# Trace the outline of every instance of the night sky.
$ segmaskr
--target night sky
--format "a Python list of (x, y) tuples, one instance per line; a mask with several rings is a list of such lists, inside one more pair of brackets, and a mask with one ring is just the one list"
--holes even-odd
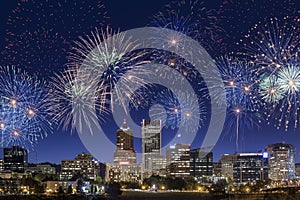
[[(64, 13), (61, 18), (56, 21), (65, 20), (65, 27), (60, 27), (59, 22), (57, 26), (52, 24), (52, 18), (47, 24), (47, 16), (43, 16), (42, 10), (34, 7), (28, 16), (29, 18), (38, 17), (42, 19), (39, 24), (31, 23), (26, 24), (26, 21), (19, 20), (13, 26), (8, 23), (9, 15), (16, 19), (19, 15), (26, 19), (27, 15), (21, 12), (16, 14), (13, 10), (18, 7), (21, 1), (13, 0), (0, 1), (0, 48), (2, 65), (15, 65), (20, 66), (20, 63), (24, 63), (25, 69), (32, 73), (37, 72), (40, 77), (48, 79), (51, 73), (60, 71), (64, 69), (66, 60), (66, 55), (73, 43), (78, 37), (91, 32), (97, 24), (101, 24), (99, 28), (108, 26), (121, 31), (151, 25), (153, 22), (153, 16), (159, 12), (165, 12), (166, 8), (164, 7), (173, 1), (163, 0), (150, 1), (130, 0), (126, 1), (112, 0), (102, 1), (105, 7), (98, 8), (95, 0), (78, 1), (80, 5), (88, 4), (94, 9), (99, 9), (103, 12), (105, 16), (98, 20), (96, 16), (89, 13), (87, 7), (83, 10), (77, 9), (75, 4), (70, 2), (70, 6), (60, 7), (55, 4), (53, 9), (60, 13)], [(212, 56), (223, 56), (235, 54), (241, 50), (237, 43), (249, 30), (255, 24), (266, 21), (273, 17), (281, 18), (285, 16), (299, 16), (299, 2), (296, 1), (266, 0), (237, 1), (233, 0), (218, 0), (210, 1), (208, 0), (203, 2), (207, 9), (213, 10), (213, 15), (216, 20), (218, 33), (213, 39), (218, 41), (214, 49), (207, 49)], [(89, 152), (82, 143), (76, 132), (63, 131), (59, 129), (44, 139), (39, 141), (34, 150), (29, 152), (29, 162), (46, 162), (59, 163), (63, 159), (73, 159), (75, 155), (84, 151)], [(271, 125), (266, 125), (266, 123), (260, 123), (258, 127), (241, 129), (240, 146), (240, 152), (256, 152), (264, 149), (266, 145), (281, 142), (289, 143), (295, 146), (296, 150), (296, 161), (300, 163), (300, 135), (299, 128), (295, 129), (289, 128), (286, 132), (283, 127), (278, 130)], [(234, 132), (226, 130), (222, 134), (212, 151), (214, 152), (214, 160), (217, 162), (223, 153), (235, 153), (235, 143)], [(38, 36), (33, 40), (29, 40), (29, 45), (26, 45), (26, 34), (28, 30), (48, 31), (50, 36), (44, 41), (49, 42), (64, 40), (60, 45), (44, 45), (41, 50), (37, 48), (43, 39), (42, 37)], [(42, 68), (35, 65), (32, 67), (27, 67), (29, 58), (31, 54), (37, 55), (33, 62), (39, 63), (39, 58), (43, 60)], [(107, 135), (114, 141), (117, 127), (113, 122), (110, 127), (105, 130)], [(192, 148), (200, 147), (203, 131), (199, 131), (199, 135), (192, 144)], [(7, 41), (12, 41), (16, 46), (15, 51), (6, 51)], [(69, 19), (68, 12), (76, 15), (74, 26)], [(106, 157), (99, 161), (106, 162), (110, 162), (114, 158)], [(85, 11), (87, 17), (82, 21), (77, 22)], [(16, 34), (24, 34), (23, 37), (12, 36), (9, 32)], [(135, 149), (141, 149), (141, 145), (138, 141), (135, 145)], [(67, 0), (58, 0), (64, 5), (66, 5)], [(32, 5), (39, 5), (37, 0)], [(41, 0), (47, 5), (46, 0)]]

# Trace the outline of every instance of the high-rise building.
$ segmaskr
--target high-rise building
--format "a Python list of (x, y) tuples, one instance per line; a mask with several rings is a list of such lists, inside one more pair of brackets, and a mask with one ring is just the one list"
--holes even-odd
[(151, 175), (153, 167), (151, 163), (151, 159), (157, 157), (161, 156), (161, 121), (159, 120), (143, 120), (142, 125), (142, 173)]
[(198, 178), (205, 176), (212, 176), (213, 174), (213, 153), (211, 152), (203, 152), (201, 148), (199, 148), (191, 150), (190, 155), (190, 175), (195, 177)]
[(269, 166), (269, 178), (272, 180), (285, 180), (294, 179), (295, 177), (295, 167), (294, 154), (295, 150), (293, 146), (290, 144), (279, 143), (275, 144), (271, 144), (266, 147), (266, 151), (268, 152), (269, 156), (268, 162)]
[(178, 144), (167, 147), (166, 151), (167, 161), (167, 167), (168, 175), (172, 177), (177, 177), (186, 178), (190, 176), (190, 145), (188, 144)]
[(233, 178), (234, 182), (239, 183), (247, 183), (259, 181), (263, 181), (268, 179), (268, 158), (267, 153), (238, 153), (240, 154), (236, 154), (236, 161), (233, 165)]
[(61, 180), (67, 180), (71, 179), (74, 175), (80, 174), (88, 179), (92, 180), (96, 180), (96, 176), (100, 176), (100, 170), (99, 163), (93, 159), (92, 155), (86, 153), (82, 153), (77, 155), (74, 160), (62, 160), (61, 163)]
[(123, 181), (124, 182), (132, 182), (141, 183), (141, 165), (136, 163), (136, 153), (134, 150), (133, 134), (131, 129), (127, 125), (125, 119), (122, 126), (117, 132), (116, 150), (114, 153), (114, 163), (106, 163), (106, 175), (105, 180), (109, 182), (110, 181), (119, 182)]
[(23, 173), (24, 172), (28, 162), (28, 154), (27, 150), (26, 150), (21, 147), (17, 146), (13, 146), (10, 148), (4, 148), (4, 170), (15, 172)]
[(117, 149), (126, 150), (134, 150), (133, 135), (132, 131), (127, 125), (126, 120), (124, 120), (123, 123), (122, 127), (117, 131), (117, 141), (116, 143)]
[(114, 153), (114, 163), (128, 164), (132, 163), (136, 163), (136, 153), (134, 150), (133, 135), (132, 131), (127, 125), (126, 121), (124, 120), (122, 127), (117, 131), (117, 135), (116, 150)]

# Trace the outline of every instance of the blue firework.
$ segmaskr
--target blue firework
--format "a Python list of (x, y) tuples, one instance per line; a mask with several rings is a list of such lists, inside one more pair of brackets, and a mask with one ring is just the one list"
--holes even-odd
[(231, 57), (222, 57), (216, 60), (216, 64), (222, 77), (225, 89), (225, 94), (212, 94), (211, 98), (226, 98), (227, 114), (227, 118), (226, 129), (232, 131), (233, 129), (236, 133), (236, 151), (239, 151), (239, 137), (240, 131), (242, 131), (246, 128), (252, 127), (260, 122), (260, 114), (259, 112), (262, 106), (262, 102), (259, 93), (259, 84), (255, 66), (246, 61)]
[(52, 132), (52, 125), (49, 119), (48, 113), (47, 111), (48, 103), (45, 99), (47, 95), (47, 88), (44, 83), (39, 81), (35, 78), (31, 77), (27, 74), (19, 70), (12, 67), (0, 67), (0, 86), (1, 90), (0, 95), (0, 103), (1, 101), (0, 111), (1, 145), (6, 146), (17, 145), (28, 149), (38, 142), (38, 139), (42, 139)]

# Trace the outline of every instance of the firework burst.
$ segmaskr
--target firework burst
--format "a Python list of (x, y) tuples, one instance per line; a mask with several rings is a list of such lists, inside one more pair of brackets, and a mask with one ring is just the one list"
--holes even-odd
[(47, 100), (52, 103), (49, 109), (49, 113), (51, 113), (53, 120), (60, 126), (64, 129), (69, 129), (74, 130), (76, 126), (79, 129), (78, 132), (82, 132), (83, 129), (82, 124), (86, 124), (90, 127), (91, 123), (98, 124), (98, 117), (96, 114), (95, 109), (100, 109), (100, 111), (104, 113), (106, 112), (105, 107), (102, 106), (101, 102), (97, 101), (97, 97), (96, 96), (97, 92), (95, 89), (97, 84), (94, 79), (90, 79), (90, 77), (81, 75), (79, 77), (78, 73), (79, 73), (77, 68), (69, 68), (69, 69), (59, 74), (52, 78), (50, 85), (50, 92)]
[(260, 94), (263, 101), (267, 103), (276, 103), (281, 100), (284, 96), (284, 92), (278, 81), (278, 79), (276, 75), (272, 75), (264, 77), (263, 77), (259, 85), (260, 90)]
[(300, 38), (299, 18), (291, 18), (287, 16), (280, 20), (277, 18), (271, 18), (269, 22), (265, 24), (261, 23), (256, 24), (249, 32), (245, 37), (245, 41), (241, 40), (241, 44), (246, 51), (239, 53), (251, 60), (255, 63), (260, 66), (260, 71), (265, 72), (273, 73), (282, 67), (299, 62)]
[(29, 75), (21, 71), (11, 67), (1, 67), (0, 72), (0, 86), (1, 90), (0, 94), (1, 102), (0, 113), (1, 135), (2, 139), (1, 142), (2, 146), (8, 146), (17, 145), (28, 149), (34, 145), (38, 140), (45, 137), (52, 132), (52, 125), (49, 119), (48, 112), (47, 114), (48, 103), (45, 99), (47, 95), (47, 89), (44, 84), (35, 78), (29, 77)]
[[(180, 95), (175, 95), (171, 90), (167, 90), (159, 93), (156, 100), (158, 104), (162, 106), (165, 109), (161, 110), (161, 107), (155, 108), (150, 108), (150, 117), (154, 119), (158, 119), (162, 120), (164, 127), (173, 129), (177, 129), (181, 126), (188, 132), (197, 132), (198, 128), (202, 127), (206, 118), (207, 113), (206, 108), (204, 101), (200, 101), (200, 99), (197, 100), (200, 102), (194, 102), (193, 100), (194, 98), (189, 94), (182, 92), (174, 92)], [(195, 124), (199, 124), (196, 127)]]
[(267, 102), (269, 108), (266, 112), (269, 122), (273, 119), (277, 122), (275, 126), (279, 129), (280, 127), (284, 126), (285, 130), (288, 130), (289, 126), (293, 123), (293, 127), (296, 128), (298, 127), (299, 119), (299, 106), (300, 100), (299, 102), (300, 73), (298, 65), (289, 65), (279, 69), (276, 74), (276, 81), (273, 87), (272, 82), (266, 82), (266, 86), (263, 88), (271, 88), (276, 87), (276, 95), (281, 98), (273, 101)]
[[(80, 68), (87, 68), (93, 70), (97, 75), (96, 79), (97, 79), (102, 92), (99, 93), (101, 103), (102, 102), (109, 102), (112, 111), (113, 109), (113, 104), (117, 102), (121, 104), (126, 112), (125, 98), (132, 96), (134, 93), (130, 87), (131, 83), (142, 87), (146, 84), (143, 79), (138, 76), (152, 73), (151, 72), (143, 69), (141, 65), (147, 63), (147, 61), (143, 61), (142, 57), (146, 54), (143, 51), (133, 52), (132, 51), (139, 48), (139, 44), (126, 37), (124, 33), (115, 32), (107, 28), (106, 31), (102, 30), (93, 32), (91, 36), (87, 36), (86, 38), (80, 37), (79, 41), (75, 42), (75, 46), (70, 54), (69, 59), (70, 60), (69, 64), (75, 66), (80, 66)], [(116, 94), (116, 100), (112, 97)], [(134, 73), (129, 72), (134, 69)], [(117, 84), (120, 79), (121, 83)]]
[(219, 98), (226, 98), (227, 112), (227, 123), (228, 130), (236, 129), (236, 151), (239, 151), (239, 144), (240, 130), (242, 131), (246, 128), (251, 127), (259, 122), (260, 122), (259, 116), (259, 111), (262, 105), (262, 103), (259, 94), (259, 87), (257, 75), (255, 72), (255, 66), (251, 64), (246, 61), (231, 57), (222, 57), (216, 60), (216, 64), (219, 70), (222, 77), (226, 93), (220, 97), (220, 94), (212, 94), (211, 98), (217, 98), (217, 102)]

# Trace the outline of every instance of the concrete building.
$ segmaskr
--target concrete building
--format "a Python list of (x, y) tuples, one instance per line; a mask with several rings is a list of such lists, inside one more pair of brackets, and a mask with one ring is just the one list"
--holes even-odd
[(134, 182), (141, 183), (142, 179), (141, 178), (141, 164), (136, 164), (136, 153), (134, 150), (133, 134), (131, 129), (127, 125), (125, 119), (122, 126), (119, 130), (118, 129), (116, 134), (117, 138), (116, 143), (116, 149), (114, 153), (114, 163), (106, 163), (106, 173), (105, 180), (108, 182), (112, 181), (117, 182)]
[(300, 163), (296, 163), (295, 166), (295, 173), (297, 177), (300, 177)]
[(98, 161), (94, 161), (92, 155), (86, 153), (82, 153), (77, 155), (74, 160), (62, 160), (61, 163), (61, 176), (60, 174), (61, 179), (66, 181), (70, 179), (75, 175), (80, 174), (91, 180), (96, 180), (96, 177), (100, 175), (100, 169)]
[(133, 182), (141, 184), (142, 183), (141, 174), (141, 164), (133, 163), (130, 164), (126, 163), (106, 163), (106, 174), (105, 181), (108, 182), (114, 181), (115, 182)]
[(268, 158), (267, 153), (238, 153), (240, 154), (236, 154), (236, 161), (233, 165), (233, 178), (234, 182), (241, 184), (244, 183), (249, 183), (259, 181), (263, 181), (268, 179)]
[(50, 165), (46, 164), (36, 164), (38, 165), (28, 167), (27, 169), (26, 167), (25, 173), (33, 174), (34, 173), (50, 174), (54, 174), (56, 173), (56, 169)]
[(222, 171), (222, 176), (228, 179), (228, 178), (232, 180), (233, 180), (233, 167), (237, 160), (237, 155), (235, 154), (226, 154), (222, 155), (221, 159), (220, 159)]
[(293, 146), (290, 144), (278, 143), (276, 144), (271, 144), (266, 147), (266, 151), (268, 152), (269, 156), (268, 162), (269, 166), (269, 179), (274, 180), (290, 180), (295, 178), (295, 165), (294, 156), (295, 150)]
[(173, 145), (166, 148), (167, 166), (167, 172), (169, 176), (173, 177), (177, 177), (186, 178), (190, 176), (190, 144), (175, 144), (177, 145)]

